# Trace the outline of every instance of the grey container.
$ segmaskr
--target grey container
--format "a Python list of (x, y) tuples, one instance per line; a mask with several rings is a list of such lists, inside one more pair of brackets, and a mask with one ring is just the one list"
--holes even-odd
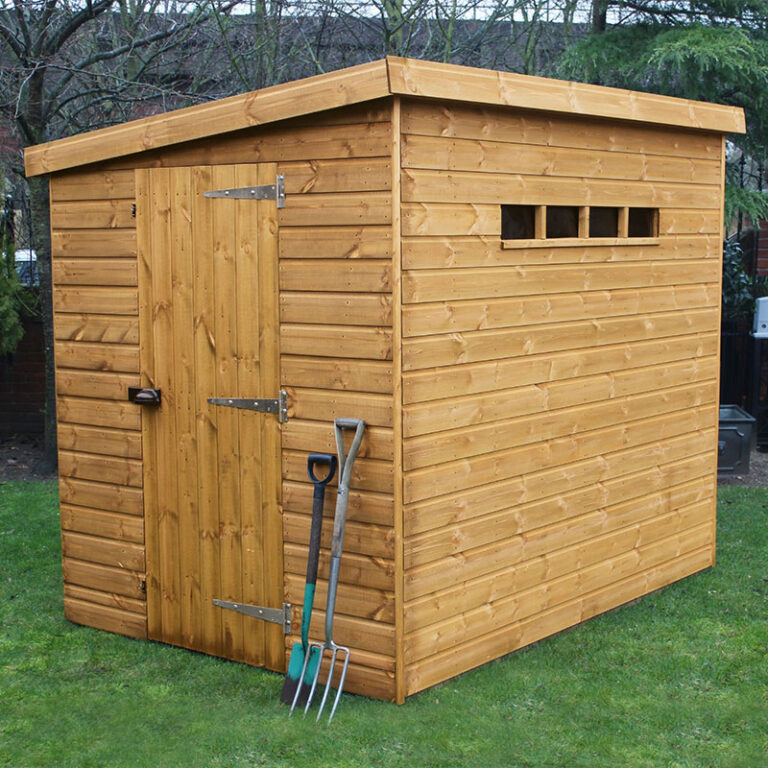
[(719, 412), (718, 475), (749, 474), (750, 452), (753, 429), (756, 419), (737, 405), (720, 405)]

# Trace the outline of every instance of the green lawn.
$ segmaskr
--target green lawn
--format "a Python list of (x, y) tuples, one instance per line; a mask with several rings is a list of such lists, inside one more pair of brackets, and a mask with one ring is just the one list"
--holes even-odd
[(56, 488), (52, 483), (0, 485), (0, 766), (32, 766), (185, 766), (334, 766), (459, 766), (608, 767), (672, 766), (679, 767), (739, 766), (759, 768), (768, 764), (768, 490), (731, 487), (720, 490), (719, 566), (624, 608), (409, 699), (402, 708), (345, 695), (331, 727), (287, 716), (287, 709), (278, 703), (282, 676), (156, 644), (134, 641), (68, 623), (62, 616)]

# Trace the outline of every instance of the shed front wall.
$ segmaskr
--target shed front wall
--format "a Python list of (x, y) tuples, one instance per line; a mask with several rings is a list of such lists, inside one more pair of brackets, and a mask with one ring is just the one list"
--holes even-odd
[[(393, 238), (391, 101), (367, 104), (119, 160), (51, 177), (51, 200), (61, 500), (66, 616), (73, 621), (137, 637), (146, 637), (145, 559), (142, 484), (141, 409), (127, 402), (127, 387), (140, 383), (134, 169), (138, 168), (276, 162), (286, 181), (287, 205), (278, 212), (280, 291), (280, 377), (289, 395), (289, 422), (282, 426), (283, 531), (286, 601), (294, 604), (294, 631), (298, 634), (306, 561), (312, 489), (306, 474), (306, 454), (334, 449), (331, 420), (336, 416), (360, 416), (369, 424), (352, 485), (334, 638), (353, 649), (347, 689), (388, 700), (395, 697), (393, 454), (392, 275)], [(330, 488), (326, 500), (326, 529), (311, 636), (322, 638), (328, 550), (336, 492)], [(287, 650), (298, 637), (286, 636)]]
[[(714, 564), (714, 554), (723, 140), (719, 135), (526, 112), (406, 100), (401, 116), (404, 538), (404, 653), (408, 695)], [(657, 244), (502, 248), (500, 204), (658, 207), (660, 235)]]

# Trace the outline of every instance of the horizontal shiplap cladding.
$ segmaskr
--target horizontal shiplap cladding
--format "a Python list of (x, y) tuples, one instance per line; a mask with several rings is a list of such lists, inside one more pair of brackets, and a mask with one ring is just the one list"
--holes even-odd
[(608, 264), (532, 266), (425, 270), (409, 271), (403, 275), (403, 300), (405, 304), (440, 301), (489, 298), (501, 296), (523, 296), (658, 286), (710, 283), (719, 281), (720, 263), (714, 259), (678, 262), (672, 261)]
[(713, 234), (671, 235), (665, 238), (662, 244), (646, 245), (627, 244), (596, 247), (588, 244), (576, 246), (560, 246), (536, 248), (503, 248), (498, 232), (496, 236), (452, 237), (407, 237), (403, 239), (402, 250), (403, 270), (447, 268), (493, 267), (533, 265), (582, 264), (619, 262), (656, 261), (667, 259), (690, 259), (719, 258), (722, 251), (722, 244), (718, 236)]
[(544, 323), (559, 323), (662, 312), (691, 310), (715, 306), (719, 299), (719, 284), (713, 283), (592, 291), (525, 297), (480, 298), (458, 301), (425, 303), (406, 305), (403, 309), (403, 337), (429, 336), (444, 333), (468, 332), (504, 328), (540, 325)]
[(662, 338), (693, 333), (707, 333), (718, 329), (719, 313), (717, 306), (679, 312), (662, 312), (644, 315), (546, 324), (507, 329), (494, 329), (408, 339), (403, 345), (403, 367), (405, 371), (502, 359), (511, 359), (524, 355), (531, 355), (575, 349), (583, 349), (655, 338)]
[[(605, 502), (603, 485), (608, 481), (646, 471), (649, 482), (662, 464), (686, 460), (693, 454), (710, 450), (717, 419), (714, 408), (708, 406), (687, 414), (666, 414), (636, 425), (626, 443), (621, 434), (621, 425), (593, 431), (577, 440), (567, 437), (528, 446), (527, 451), (517, 451), (524, 462), (519, 468), (511, 461), (509, 467), (501, 467), (508, 475), (486, 473), (478, 484), (465, 473), (464, 483), (455, 483), (457, 489), (435, 487), (432, 495), (408, 504), (406, 512), (405, 536), (423, 534), (453, 524), (501, 511), (537, 506), (530, 514), (557, 515), (560, 499), (577, 490), (595, 486), (592, 502), (598, 506)], [(667, 481), (660, 474), (657, 479), (661, 484), (656, 490), (662, 489)]]
[(699, 549), (670, 559), (648, 570), (613, 583), (606, 587), (535, 614), (531, 618), (517, 621), (443, 652), (409, 665), (407, 694), (410, 695), (450, 677), (572, 626), (710, 566), (712, 562), (710, 542)]
[(583, 147), (545, 147), (526, 145), (519, 140), (514, 143), (515, 136), (483, 139), (465, 139), (404, 135), (402, 147), (402, 167), (409, 169), (494, 173), (513, 173), (533, 176), (554, 177), (573, 177), (589, 179), (678, 183), (691, 183), (717, 185), (720, 181), (719, 158), (706, 159), (661, 155), (633, 154), (614, 150)]
[(52, 264), (58, 422), (59, 463), (66, 616), (74, 621), (135, 637), (146, 637), (146, 604), (142, 586), (145, 571), (140, 424), (140, 414), (126, 402), (127, 387), (139, 384), (136, 246), (133, 212), (135, 187), (133, 171), (85, 171), (52, 178)]
[(409, 169), (403, 171), (401, 183), (404, 203), (448, 203), (493, 204), (506, 203), (540, 205), (567, 205), (669, 207), (719, 210), (718, 186), (699, 184), (679, 184), (663, 182), (597, 180), (588, 178), (525, 176), (513, 168), (506, 173), (455, 172)]
[[(550, 526), (531, 533), (530, 554), (551, 547), (553, 553), (560, 547), (561, 551), (553, 557), (526, 554), (525, 538), (515, 535), (483, 543), (465, 551), (461, 557), (446, 558), (422, 567), (423, 574), (431, 583), (432, 591), (410, 600), (406, 618), (406, 631), (410, 632), (461, 614), (469, 605), (480, 606), (505, 596), (520, 592), (570, 571), (575, 572), (592, 562), (599, 562), (604, 554), (599, 539), (593, 552), (588, 552), (577, 527), (571, 528), (574, 542), (568, 543), (565, 524), (558, 526)], [(656, 470), (672, 483), (664, 488), (649, 472), (638, 473), (627, 480), (627, 494), (619, 481), (608, 483), (612, 493), (601, 496), (612, 500), (600, 507), (600, 501), (580, 519), (586, 526), (585, 534), (592, 538), (611, 539), (617, 530), (657, 515), (665, 515), (685, 505), (702, 503), (712, 499), (714, 492), (713, 478), (702, 476), (702, 461), (685, 461)], [(631, 546), (624, 552), (631, 554), (638, 538), (626, 540), (624, 532), (616, 537)], [(568, 494), (568, 500), (576, 500), (592, 491), (594, 487)], [(465, 586), (463, 590), (454, 590), (455, 578)], [(437, 574), (442, 567), (447, 577), (442, 583)], [(505, 560), (513, 560), (515, 565), (504, 567)], [(651, 480), (651, 484), (641, 485), (642, 479)]]
[[(631, 475), (588, 486), (509, 509), (446, 525), (408, 539), (407, 557), (409, 570), (440, 561), (448, 571), (454, 568), (446, 559), (491, 545), (497, 553), (504, 549), (518, 562), (543, 555), (573, 541), (583, 541), (623, 526), (635, 519), (652, 517), (669, 492), (669, 488), (661, 488), (651, 477), (648, 469)], [(687, 489), (682, 504), (711, 498), (711, 479), (702, 483), (705, 466), (700, 456), (683, 459), (658, 468), (657, 472), (666, 479), (673, 478)], [(450, 615), (444, 605), (443, 610), (433, 609), (434, 614)], [(413, 617), (412, 624), (425, 620)]]
[(589, 403), (630, 396), (698, 381), (712, 380), (717, 376), (718, 366), (716, 355), (703, 358), (692, 358), (674, 362), (599, 374), (560, 381), (546, 382), (518, 387), (513, 380), (510, 388), (497, 391), (450, 398), (409, 405), (404, 409), (403, 422), (404, 437), (408, 438), (440, 432), (450, 425), (451, 429), (521, 417)]
[[(686, 553), (712, 544), (711, 499), (698, 504), (634, 524), (629, 529), (600, 541), (589, 541), (575, 551), (565, 553), (564, 558), (576, 562), (591, 550), (599, 550), (601, 544), (603, 552), (611, 555), (574, 574), (546, 581), (519, 594), (506, 595), (494, 600), (492, 610), (487, 606), (477, 606), (422, 630), (406, 635), (404, 647), (412, 660), (417, 660), (457, 646), (486, 631), (500, 628), (598, 588), (604, 588), (631, 574), (653, 565), (659, 565)], [(557, 562), (559, 552), (547, 554), (547, 560)], [(635, 546), (621, 552), (631, 542), (636, 542)]]
[[(434, 104), (426, 101), (403, 100), (401, 127), (402, 134), (457, 140), (472, 140), (477, 148), (479, 142), (502, 142), (539, 148), (560, 148), (641, 155), (657, 155), (663, 157), (720, 161), (720, 135), (649, 125), (634, 125), (630, 123), (590, 119), (573, 114), (560, 116), (550, 113), (539, 113), (511, 108), (445, 103), (436, 108)], [(409, 154), (407, 138), (403, 154), (407, 165)]]
[(429, 369), (407, 372), (403, 379), (404, 403), (425, 402), (434, 399), (507, 389), (513, 381), (516, 386), (555, 381), (594, 374), (717, 354), (719, 336), (717, 332), (668, 337), (630, 343), (623, 342), (595, 348), (586, 348), (574, 351), (558, 352), (450, 366), (439, 369)]
[(524, 447), (532, 443), (569, 436), (574, 444), (590, 441), (583, 434), (611, 425), (622, 424), (630, 435), (632, 425), (659, 414), (681, 411), (707, 405), (715, 400), (713, 379), (661, 390), (556, 410), (540, 412), (510, 420), (471, 425), (407, 440), (404, 446), (404, 466), (408, 471), (405, 479), (406, 497), (412, 501), (422, 498), (427, 489), (445, 481), (445, 489), (465, 487), (465, 482), (480, 486), (484, 477), (489, 482), (499, 478), (501, 471), (523, 472), (520, 468), (529, 464)]

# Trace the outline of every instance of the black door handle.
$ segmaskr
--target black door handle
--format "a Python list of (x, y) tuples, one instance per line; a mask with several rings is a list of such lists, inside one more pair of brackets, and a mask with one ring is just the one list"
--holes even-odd
[(161, 401), (161, 389), (137, 387), (128, 387), (128, 400), (139, 405), (160, 405)]

